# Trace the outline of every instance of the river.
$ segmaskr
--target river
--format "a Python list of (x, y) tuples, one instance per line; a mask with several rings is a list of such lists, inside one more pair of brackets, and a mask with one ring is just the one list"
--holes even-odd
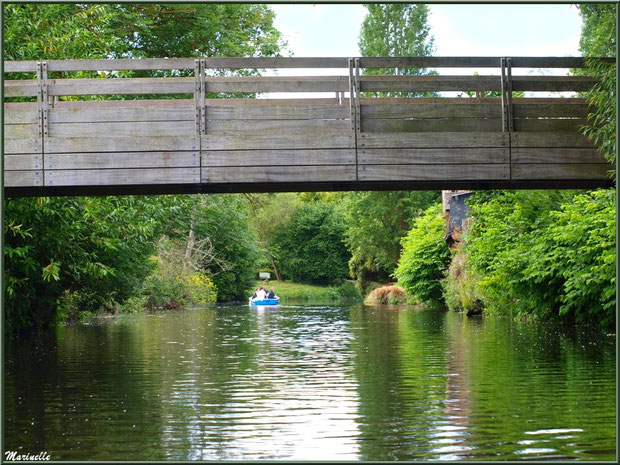
[(34, 454), (45, 450), (53, 460), (263, 460), (494, 460), (547, 459), (614, 460), (616, 456), (616, 363), (615, 336), (580, 327), (568, 329), (549, 323), (528, 323), (490, 317), (472, 319), (453, 312), (384, 307), (299, 305), (253, 309), (245, 305), (226, 305), (210, 308), (128, 315), (81, 324), (58, 326), (48, 335), (9, 341), (5, 351), (5, 450)]

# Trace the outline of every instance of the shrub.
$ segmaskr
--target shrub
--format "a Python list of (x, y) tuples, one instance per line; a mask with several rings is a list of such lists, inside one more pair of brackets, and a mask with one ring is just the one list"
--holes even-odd
[(402, 241), (403, 251), (397, 268), (394, 274), (398, 281), (408, 294), (413, 296), (422, 302), (436, 302), (442, 298), (442, 290), (441, 281), (449, 264), (451, 253), (444, 239), (445, 231), (445, 221), (441, 213), (442, 205), (438, 204), (427, 209), (424, 215), (416, 219), (413, 227)]

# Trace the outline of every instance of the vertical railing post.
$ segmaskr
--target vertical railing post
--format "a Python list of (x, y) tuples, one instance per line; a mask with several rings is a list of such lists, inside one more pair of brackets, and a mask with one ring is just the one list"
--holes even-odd
[(200, 99), (201, 108), (202, 116), (202, 134), (207, 134), (207, 122), (208, 118), (206, 104), (206, 96), (207, 92), (206, 85), (206, 75), (207, 63), (206, 59), (202, 59), (200, 69), (200, 78), (201, 82), (200, 91), (201, 92)]
[(47, 66), (47, 62), (37, 62), (37, 88), (38, 134), (40, 139), (42, 184), (45, 187), (45, 148), (46, 140), (49, 134), (48, 113), (49, 98), (48, 93)]
[(358, 59), (348, 58), (349, 72), (349, 96), (350, 118), (350, 137), (352, 137), (355, 154), (355, 161), (356, 181), (360, 180), (359, 179), (358, 151), (358, 144), (357, 137), (359, 130), (358, 122), (359, 118), (358, 92), (356, 85), (360, 78), (355, 79), (357, 75), (356, 70), (358, 63)]
[(501, 98), (502, 120), (502, 132), (508, 132), (508, 115), (507, 110), (508, 110), (506, 90), (506, 83), (507, 79), (506, 74), (506, 58), (500, 58), (501, 76)]
[(511, 58), (506, 58), (506, 66), (507, 76), (506, 83), (507, 105), (508, 132), (514, 131), (513, 116), (512, 91), (512, 62)]
[(201, 91), (201, 76), (200, 72), (201, 66), (200, 67), (201, 60), (197, 59), (195, 61), (194, 75), (195, 81), (194, 100), (195, 98), (195, 125), (196, 133), (199, 137), (201, 133), (201, 107), (200, 103)]

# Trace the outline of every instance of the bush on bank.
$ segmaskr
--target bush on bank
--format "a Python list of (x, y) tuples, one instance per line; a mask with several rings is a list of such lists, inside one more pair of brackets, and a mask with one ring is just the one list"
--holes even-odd
[(596, 322), (605, 327), (613, 327), (615, 320), (615, 190), (599, 190), (590, 192), (560, 191), (529, 191), (473, 194), (472, 199), (473, 227), (458, 248), (443, 283), (445, 300), (449, 307), (470, 310), (484, 304), (487, 312), (514, 316), (557, 317), (577, 323)]
[(402, 242), (403, 249), (399, 263), (394, 273), (399, 285), (403, 287), (407, 293), (422, 302), (433, 302), (442, 299), (442, 287), (441, 283), (445, 271), (450, 263), (451, 253), (444, 239), (445, 233), (445, 219), (441, 213), (442, 209), (441, 204), (437, 204), (426, 210), (425, 214), (416, 219), (412, 228)]

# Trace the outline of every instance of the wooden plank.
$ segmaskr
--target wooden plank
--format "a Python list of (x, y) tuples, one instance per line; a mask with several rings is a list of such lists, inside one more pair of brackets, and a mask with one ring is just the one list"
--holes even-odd
[(195, 167), (200, 165), (200, 155), (198, 151), (191, 152), (185, 151), (168, 151), (164, 152), (125, 152), (73, 153), (47, 154), (45, 158), (45, 170), (60, 169), (103, 169), (126, 168), (164, 168)]
[(40, 170), (42, 167), (42, 154), (28, 154), (10, 155), (4, 154), (4, 171), (27, 170)]
[(435, 165), (427, 164), (412, 164), (406, 165), (394, 164), (392, 165), (359, 165), (359, 179), (362, 181), (425, 181), (434, 180), (438, 181), (487, 180), (509, 179), (509, 164), (439, 164)]
[[(47, 60), (49, 71), (79, 71), (146, 70), (183, 69), (193, 69), (195, 58), (171, 58), (167, 59), (126, 59), (104, 60)], [(246, 69), (261, 68), (347, 68), (348, 57), (244, 57), (240, 58), (218, 57), (206, 58), (207, 67), (212, 68)], [(500, 57), (434, 57), (359, 57), (361, 68), (428, 68), (453, 67), (498, 68)], [(581, 57), (512, 57), (512, 67), (539, 68), (585, 68), (585, 60)], [(4, 61), (4, 73), (21, 72), (36, 72), (36, 61)], [(604, 58), (605, 61), (613, 62), (614, 58)]]
[(237, 133), (237, 135), (258, 133), (266, 136), (271, 135), (276, 135), (282, 132), (297, 136), (304, 134), (319, 134), (324, 131), (331, 132), (346, 131), (349, 126), (348, 120), (211, 120), (207, 126), (207, 132), (212, 133), (224, 132)]
[(91, 186), (114, 185), (132, 185), (165, 184), (200, 183), (200, 168), (155, 168), (149, 169), (137, 168), (135, 169), (107, 169), (65, 170), (54, 170), (46, 171), (45, 186)]
[(47, 139), (45, 147), (46, 153), (118, 152), (137, 151), (191, 151), (200, 149), (200, 142), (198, 137), (177, 137), (173, 136), (155, 137), (133, 136), (135, 137), (51, 137)]
[[(470, 68), (499, 68), (500, 57), (446, 57), (434, 56), (432, 57), (360, 57), (360, 67), (365, 68), (388, 68), (392, 67), (407, 68), (437, 68), (444, 67), (457, 68), (461, 67)], [(512, 68), (581, 68), (585, 67), (585, 59), (582, 57), (509, 57), (512, 61)], [(604, 60), (610, 62), (614, 62), (615, 58), (605, 58)]]
[[(442, 76), (432, 75), (410, 76), (368, 76), (361, 76), (360, 91), (397, 91), (420, 92), (443, 91), (501, 91), (501, 81), (499, 76)], [(583, 91), (588, 90), (600, 80), (586, 76), (513, 76), (512, 87), (514, 91)]]
[(257, 57), (259, 58), (249, 57), (232, 58), (226, 57), (211, 57), (205, 59), (207, 68), (247, 69), (260, 68), (268, 69), (287, 68), (347, 68), (348, 64), (348, 58), (344, 57)]
[(355, 162), (355, 154), (354, 150), (348, 149), (336, 149), (332, 150), (236, 150), (214, 151), (203, 151), (202, 156), (202, 166), (212, 167), (233, 166), (286, 166), (354, 164)]
[(127, 121), (125, 122), (108, 122), (94, 123), (90, 122), (80, 123), (60, 123), (50, 124), (49, 129), (50, 136), (57, 137), (126, 137), (134, 136), (138, 137), (151, 136), (181, 136), (185, 135), (190, 136), (195, 133), (194, 121)]
[(40, 138), (22, 139), (7, 139), (5, 135), (4, 146), (4, 154), (17, 154), (42, 153), (42, 141)]
[[(194, 65), (194, 58), (178, 58), (156, 59), (151, 58), (147, 59), (113, 59), (77, 60), (48, 60), (47, 62), (49, 71), (105, 71), (128, 70), (152, 70), (193, 69)], [(4, 73), (19, 72), (36, 72), (37, 66), (37, 61), (4, 61)]]
[(428, 132), (490, 132), (502, 130), (502, 122), (501, 118), (426, 118), (422, 119), (362, 119), (361, 131), (368, 133)]
[(349, 149), (354, 148), (354, 141), (351, 135), (339, 133), (322, 132), (309, 134), (308, 133), (298, 134), (293, 133), (267, 134), (254, 133), (241, 136), (237, 134), (211, 134), (203, 135), (201, 144), (202, 150), (246, 150), (261, 149), (265, 150), (276, 149)]
[(203, 168), (202, 175), (202, 183), (249, 183), (272, 182), (276, 183), (297, 182), (321, 182), (330, 181), (335, 182), (354, 181), (356, 176), (355, 165), (325, 165), (323, 166), (270, 166), (253, 169), (245, 167), (232, 168), (228, 167), (215, 167)]
[[(168, 107), (160, 106), (143, 106), (135, 107), (129, 106), (105, 108), (99, 106), (76, 108), (54, 108), (49, 111), (50, 123), (88, 122), (148, 121), (194, 121), (195, 108), (193, 104), (186, 107), (172, 106)], [(315, 119), (340, 119), (348, 117), (348, 113), (342, 105), (304, 105), (288, 106), (256, 105), (244, 107), (240, 106), (211, 106), (207, 103), (207, 119), (212, 120), (245, 119), (298, 119), (302, 120)]]
[(358, 145), (359, 149), (369, 149), (374, 148), (378, 149), (389, 148), (476, 148), (508, 147), (508, 135), (500, 132), (493, 132), (467, 133), (463, 132), (443, 133), (423, 132), (421, 133), (362, 133), (358, 135)]
[(206, 78), (206, 87), (208, 92), (250, 93), (265, 92), (336, 92), (348, 90), (348, 78), (344, 76), (279, 76), (273, 77), (242, 77)]
[(576, 179), (609, 179), (608, 171), (612, 169), (611, 165), (605, 163), (589, 164), (585, 163), (577, 164), (567, 164), (555, 163), (543, 164), (539, 163), (531, 164), (525, 164), (521, 163), (512, 165), (512, 175), (513, 179), (522, 180), (553, 180)]
[(539, 132), (574, 132), (579, 133), (582, 127), (588, 123), (587, 119), (573, 118), (538, 118), (540, 119), (531, 118), (529, 119), (514, 119), (514, 130), (528, 132), (532, 131)]
[(512, 151), (512, 162), (519, 164), (546, 163), (565, 163), (569, 164), (590, 163), (607, 163), (602, 154), (597, 149), (591, 148), (514, 148)]
[(385, 164), (403, 165), (410, 164), (461, 164), (492, 163), (510, 163), (509, 148), (452, 148), (450, 149), (368, 149), (360, 150), (358, 154), (358, 159), (360, 164), (370, 164), (374, 165)]
[(324, 119), (347, 119), (349, 116), (348, 108), (343, 105), (322, 105), (268, 106), (228, 107), (216, 107), (207, 105), (207, 120), (224, 120), (237, 119), (254, 120), (258, 119), (275, 120), (301, 120)]
[(8, 171), (5, 170), (4, 175), (4, 187), (19, 187), (42, 186), (42, 170), (30, 170)]
[(572, 131), (570, 132), (513, 132), (511, 135), (511, 143), (513, 148), (532, 147), (541, 147), (560, 148), (565, 147), (569, 148), (590, 147), (596, 146), (584, 136), (578, 132)]
[(38, 120), (39, 114), (36, 107), (31, 106), (22, 108), (13, 108), (9, 109), (5, 104), (4, 113), (4, 124), (38, 124)]
[(4, 80), (4, 97), (14, 97), (37, 96), (37, 84), (36, 80)]
[(557, 99), (559, 103), (531, 104), (526, 104), (520, 103), (513, 104), (513, 112), (515, 118), (557, 117), (573, 117), (586, 118), (589, 112), (588, 105), (584, 103), (576, 104), (565, 104), (561, 99)]
[(39, 129), (38, 124), (4, 124), (4, 137), (7, 139), (34, 139), (38, 138), (39, 133)]
[(143, 106), (137, 107), (117, 107), (107, 108), (98, 106), (94, 107), (72, 108), (53, 108), (48, 111), (49, 119), (50, 124), (59, 123), (76, 123), (109, 122), (166, 121), (194, 121), (195, 109), (193, 105), (185, 107), (172, 106), (168, 107), (157, 106), (147, 107)]
[(501, 107), (499, 104), (487, 103), (476, 103), (471, 101), (463, 103), (425, 103), (393, 104), (361, 105), (361, 114), (362, 118), (383, 118), (387, 119), (398, 118), (438, 118), (451, 117), (474, 118), (501, 117)]
[(49, 95), (55, 96), (70, 95), (106, 95), (119, 94), (123, 95), (146, 94), (190, 94), (194, 92), (195, 83), (193, 78), (111, 78), (109, 79), (64, 79), (48, 80), (49, 84)]

